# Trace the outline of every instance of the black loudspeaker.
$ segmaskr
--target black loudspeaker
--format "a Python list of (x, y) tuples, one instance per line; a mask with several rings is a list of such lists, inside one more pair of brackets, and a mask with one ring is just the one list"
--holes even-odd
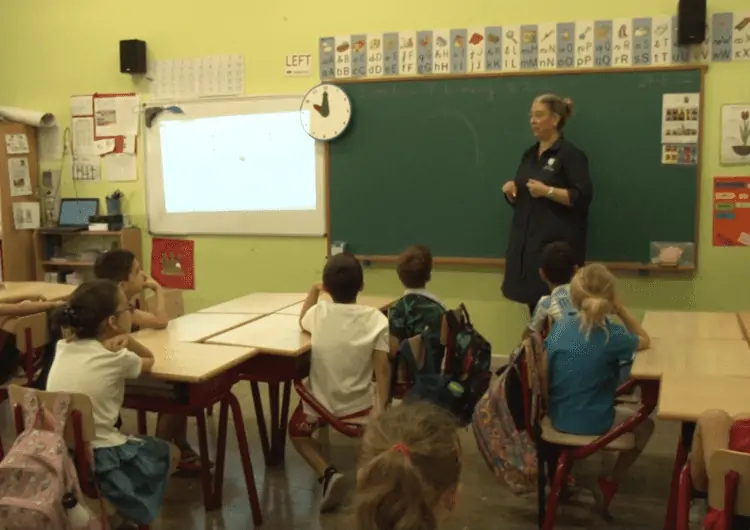
[(146, 42), (134, 39), (132, 40), (124, 40), (120, 41), (120, 70), (122, 73), (135, 74), (147, 74)]
[(677, 34), (677, 45), (690, 45), (702, 43), (706, 37), (707, 9), (707, 0), (679, 0), (677, 21), (678, 25)]

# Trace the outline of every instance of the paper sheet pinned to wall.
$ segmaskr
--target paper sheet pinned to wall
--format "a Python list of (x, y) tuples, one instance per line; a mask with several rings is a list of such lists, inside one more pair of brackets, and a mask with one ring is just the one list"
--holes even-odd
[(77, 156), (80, 155), (90, 155), (96, 153), (94, 142), (94, 133), (93, 118), (89, 117), (72, 118), (73, 153)]
[(136, 156), (132, 154), (124, 154), (111, 154), (103, 157), (102, 161), (104, 178), (109, 181), (137, 181), (137, 171)]
[(51, 113), (11, 107), (0, 107), (0, 118), (36, 127), (52, 127), (56, 125), (56, 117)]
[(19, 230), (30, 229), (38, 229), (40, 226), (40, 206), (38, 202), (17, 202), (13, 204), (13, 215), (15, 228)]
[(111, 138), (106, 139), (96, 140), (94, 143), (96, 154), (103, 155), (112, 152), (115, 148), (115, 140)]
[(95, 97), (94, 102), (95, 134), (98, 137), (105, 137), (131, 135), (136, 135), (138, 131), (139, 107), (139, 100), (138, 96), (119, 96), (115, 97)]
[(11, 197), (20, 196), (32, 195), (32, 185), (29, 168), (29, 161), (27, 157), (8, 158), (8, 172), (10, 183), (10, 193)]
[(93, 116), (93, 96), (89, 95), (79, 96), (72, 96), (70, 100), (70, 112), (72, 116)]
[(19, 133), (17, 134), (6, 134), (5, 137), (6, 151), (9, 155), (29, 153), (29, 147), (27, 135), (23, 133)]
[(87, 155), (83, 156), (74, 156), (72, 162), (72, 174), (73, 180), (86, 181), (96, 181), (101, 179), (101, 158), (97, 155)]

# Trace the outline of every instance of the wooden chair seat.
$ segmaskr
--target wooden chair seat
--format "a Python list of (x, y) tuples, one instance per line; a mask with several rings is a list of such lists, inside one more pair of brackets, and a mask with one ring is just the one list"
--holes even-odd
[(711, 457), (708, 467), (709, 490), (708, 495), (708, 505), (719, 510), (726, 510), (725, 501), (726, 501), (727, 477), (731, 474), (736, 474), (736, 488), (733, 494), (734, 498), (733, 515), (740, 516), (750, 516), (750, 454), (724, 449), (715, 452)]
[[(545, 416), (541, 421), (541, 425), (542, 431), (541, 436), (543, 440), (551, 444), (570, 447), (583, 447), (593, 443), (602, 435), (589, 436), (569, 434), (558, 431), (553, 427), (549, 417)], [(635, 437), (633, 433), (627, 433), (614, 440), (604, 447), (604, 450), (621, 451), (626, 451), (635, 448)]]

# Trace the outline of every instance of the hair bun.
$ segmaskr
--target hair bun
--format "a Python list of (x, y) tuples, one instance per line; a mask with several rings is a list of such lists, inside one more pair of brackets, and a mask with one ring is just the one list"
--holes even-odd
[(563, 102), (566, 106), (568, 117), (573, 116), (574, 112), (574, 104), (573, 100), (569, 97), (565, 97), (564, 99), (563, 97)]

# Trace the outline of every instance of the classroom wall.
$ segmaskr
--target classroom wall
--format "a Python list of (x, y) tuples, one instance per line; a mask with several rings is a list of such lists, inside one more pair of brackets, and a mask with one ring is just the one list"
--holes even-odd
[[(118, 40), (135, 37), (147, 41), (151, 59), (191, 58), (216, 54), (243, 54), (246, 67), (246, 93), (253, 94), (305, 92), (318, 78), (285, 78), (282, 72), (286, 53), (316, 53), (319, 36), (375, 31), (547, 22), (674, 14), (676, 0), (635, 0), (619, 2), (597, 0), (516, 2), (478, 0), (462, 5), (459, 11), (451, 0), (387, 0), (358, 6), (339, 0), (318, 4), (296, 0), (261, 2), (215, 0), (210, 3), (170, 0), (131, 0), (108, 9), (93, 0), (34, 0), (23, 2), (3, 2), (0, 13), (4, 31), (0, 32), (0, 103), (54, 112), (65, 127), (69, 124), (68, 97), (74, 94), (143, 90), (119, 71)], [(692, 280), (661, 277), (626, 279), (621, 284), (626, 303), (638, 308), (672, 308), (714, 310), (733, 310), (750, 307), (750, 249), (711, 248), (711, 180), (714, 175), (748, 175), (750, 167), (721, 168), (718, 163), (720, 104), (750, 100), (750, 62), (710, 65), (707, 80), (702, 168), (700, 273)], [(227, 237), (197, 237), (196, 244), (197, 289), (185, 296), (190, 311), (251, 290), (303, 291), (320, 275), (326, 248), (323, 239)], [(445, 269), (435, 271), (433, 288), (450, 303), (467, 302), (474, 319), (500, 352), (508, 350), (515, 341), (524, 317), (523, 308), (504, 302), (500, 294), (501, 272), (490, 269)], [(139, 226), (146, 227), (143, 179), (133, 183), (117, 184), (126, 194), (125, 209)], [(371, 268), (366, 277), (368, 292), (397, 293), (400, 289), (395, 274), (390, 268)], [(65, 172), (63, 194), (102, 197), (116, 187), (106, 183), (73, 183)], [(711, 0), (712, 12), (747, 10), (747, 0)], [(611, 110), (614, 127), (619, 112), (627, 112), (612, 101)], [(144, 236), (144, 255), (150, 255), (150, 239)], [(519, 134), (526, 134), (526, 123), (518, 123)]]

